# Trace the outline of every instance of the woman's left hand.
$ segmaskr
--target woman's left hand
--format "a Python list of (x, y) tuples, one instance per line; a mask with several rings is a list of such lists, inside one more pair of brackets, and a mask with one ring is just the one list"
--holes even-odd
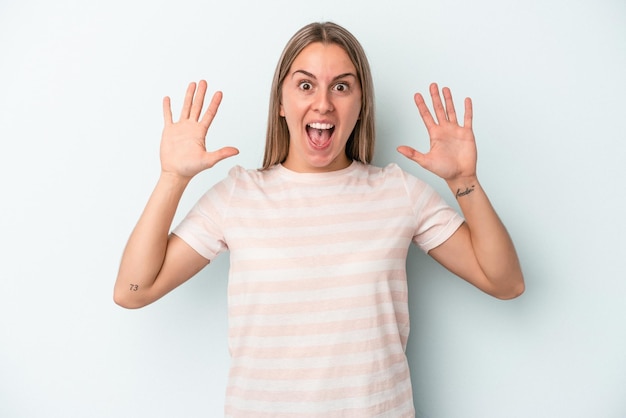
[(463, 124), (459, 125), (450, 90), (447, 86), (442, 89), (445, 106), (441, 98), (437, 84), (431, 83), (430, 88), (434, 111), (437, 120), (434, 119), (421, 93), (416, 93), (414, 99), (428, 132), (430, 139), (430, 150), (426, 153), (422, 153), (409, 146), (400, 146), (397, 150), (406, 157), (416, 162), (426, 169), (447, 181), (476, 176), (477, 153), (474, 134), (472, 128), (472, 103), (470, 98), (465, 98)]

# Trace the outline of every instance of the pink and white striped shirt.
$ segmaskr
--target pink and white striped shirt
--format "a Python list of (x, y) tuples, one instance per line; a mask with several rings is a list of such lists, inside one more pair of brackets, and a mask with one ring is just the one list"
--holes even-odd
[(326, 173), (295, 173), (279, 165), (264, 171), (233, 168), (227, 178), (209, 190), (173, 232), (209, 261), (224, 250), (230, 250), (230, 269), (228, 291), (229, 340), (231, 364), (225, 404), (225, 415), (229, 417), (414, 417), (414, 411), (409, 370), (405, 350), (410, 328), (405, 264), (409, 245), (413, 242), (426, 252), (439, 245), (454, 233), (463, 220), (431, 187), (392, 164), (384, 168), (353, 162), (347, 169)]

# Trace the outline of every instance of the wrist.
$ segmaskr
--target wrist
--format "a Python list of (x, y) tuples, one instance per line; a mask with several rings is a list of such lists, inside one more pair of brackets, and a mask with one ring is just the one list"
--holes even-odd
[(182, 176), (178, 174), (171, 172), (165, 171), (161, 171), (159, 179), (159, 183), (175, 188), (186, 188), (190, 181), (191, 177)]
[(458, 199), (471, 194), (480, 187), (478, 179), (476, 175), (470, 176), (464, 176), (452, 179), (447, 179), (446, 182), (448, 186), (454, 195)]

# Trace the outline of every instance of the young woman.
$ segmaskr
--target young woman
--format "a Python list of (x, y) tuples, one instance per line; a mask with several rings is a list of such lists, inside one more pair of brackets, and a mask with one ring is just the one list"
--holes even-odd
[(464, 218), (451, 209), (429, 186), (392, 164), (383, 168), (370, 165), (375, 144), (373, 87), (368, 62), (360, 44), (347, 30), (330, 22), (303, 27), (288, 43), (278, 63), (272, 87), (264, 162), (261, 170), (232, 169), (228, 177), (210, 189), (171, 234), (171, 223), (182, 194), (192, 176), (239, 152), (229, 147), (207, 153), (204, 139), (219, 106), (222, 95), (216, 92), (202, 115), (207, 82), (189, 84), (179, 122), (173, 122), (169, 98), (163, 102), (165, 124), (161, 144), (161, 176), (126, 246), (115, 286), (115, 303), (135, 309), (153, 302), (197, 273), (222, 251), (230, 251), (229, 298), (229, 345), (232, 359), (224, 413), (230, 417), (304, 416), (413, 417), (414, 413), (410, 378), (405, 351), (409, 330), (405, 263), (411, 241), (448, 269), (490, 295), (504, 299), (517, 297), (524, 291), (524, 281), (513, 244), (476, 177), (476, 150), (472, 126), (472, 103), (466, 98), (462, 125), (457, 117), (450, 90), (431, 85), (434, 118), (420, 93), (414, 99), (430, 135), (431, 149), (425, 154), (403, 145), (397, 151), (444, 179), (459, 202)]

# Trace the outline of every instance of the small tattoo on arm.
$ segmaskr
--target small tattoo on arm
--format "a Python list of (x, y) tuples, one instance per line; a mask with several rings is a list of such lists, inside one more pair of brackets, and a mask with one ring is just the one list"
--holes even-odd
[(133, 291), (137, 291), (139, 287), (137, 284), (130, 284), (130, 290)]
[(456, 195), (456, 199), (457, 198), (468, 195), (468, 194), (472, 193), (475, 189), (475, 185), (470, 186), (472, 187), (465, 187), (467, 188), (463, 191), (460, 190), (462, 189), (457, 189)]

